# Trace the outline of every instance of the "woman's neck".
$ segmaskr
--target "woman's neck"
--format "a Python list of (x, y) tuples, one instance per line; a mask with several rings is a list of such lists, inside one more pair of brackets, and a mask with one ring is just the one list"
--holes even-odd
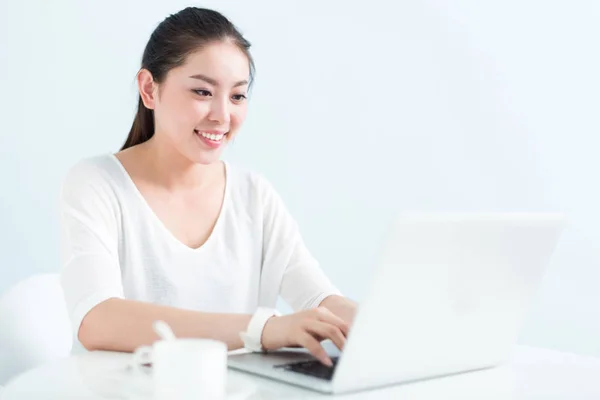
[(170, 191), (185, 191), (203, 189), (214, 184), (219, 178), (223, 170), (221, 162), (205, 165), (194, 163), (179, 152), (169, 143), (161, 143), (154, 137), (141, 145), (140, 151), (143, 163), (155, 182)]

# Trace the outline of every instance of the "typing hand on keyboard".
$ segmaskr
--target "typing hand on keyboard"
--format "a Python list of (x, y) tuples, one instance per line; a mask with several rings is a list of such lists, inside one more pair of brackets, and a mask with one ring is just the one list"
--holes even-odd
[(262, 345), (267, 350), (276, 350), (285, 347), (295, 347), (300, 346), (305, 348), (325, 366), (332, 367), (333, 363), (320, 342), (329, 338), (342, 352), (348, 333), (349, 326), (340, 318), (324, 307), (317, 308), (283, 316), (271, 317), (264, 326), (262, 337)]

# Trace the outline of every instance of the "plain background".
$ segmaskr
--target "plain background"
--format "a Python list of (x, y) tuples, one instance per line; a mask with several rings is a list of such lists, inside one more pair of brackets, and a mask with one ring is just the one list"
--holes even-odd
[(387, 0), (357, 1), (209, 1), (198, 3), (175, 1), (31, 1), (0, 0), (0, 183), (0, 292), (29, 274), (59, 270), (57, 200), (61, 180), (68, 167), (83, 157), (118, 151), (130, 127), (137, 98), (135, 78), (144, 46), (153, 28), (167, 15), (189, 5), (213, 7), (226, 14), (250, 40), (258, 71), (246, 125), (226, 154), (226, 159), (265, 174), (280, 192), (299, 223), (306, 243), (344, 294), (360, 300), (385, 223), (395, 211), (564, 211), (572, 220), (557, 249), (520, 342), (600, 356), (600, 191), (599, 187), (600, 69), (600, 3), (593, 1), (445, 1), (391, 2)]

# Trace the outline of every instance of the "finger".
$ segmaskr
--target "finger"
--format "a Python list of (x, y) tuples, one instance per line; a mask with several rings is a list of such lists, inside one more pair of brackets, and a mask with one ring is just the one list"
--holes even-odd
[(337, 326), (323, 322), (315, 322), (306, 328), (309, 333), (315, 334), (322, 338), (329, 339), (334, 343), (339, 350), (343, 350), (346, 342), (345, 336)]
[(321, 321), (329, 323), (337, 326), (346, 337), (348, 336), (349, 328), (348, 324), (342, 319), (336, 315), (331, 312), (331, 311), (324, 307), (317, 307), (316, 310), (317, 314), (317, 318)]
[(331, 367), (333, 364), (326, 351), (316, 339), (309, 334), (311, 333), (303, 332), (298, 341), (301, 345), (305, 348), (315, 357), (322, 363), (327, 366)]

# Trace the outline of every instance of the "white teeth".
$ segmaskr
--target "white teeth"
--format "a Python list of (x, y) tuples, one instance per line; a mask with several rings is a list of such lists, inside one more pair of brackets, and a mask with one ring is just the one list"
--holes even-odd
[(224, 134), (212, 134), (204, 132), (199, 132), (200, 135), (204, 137), (213, 141), (219, 141), (223, 138)]

